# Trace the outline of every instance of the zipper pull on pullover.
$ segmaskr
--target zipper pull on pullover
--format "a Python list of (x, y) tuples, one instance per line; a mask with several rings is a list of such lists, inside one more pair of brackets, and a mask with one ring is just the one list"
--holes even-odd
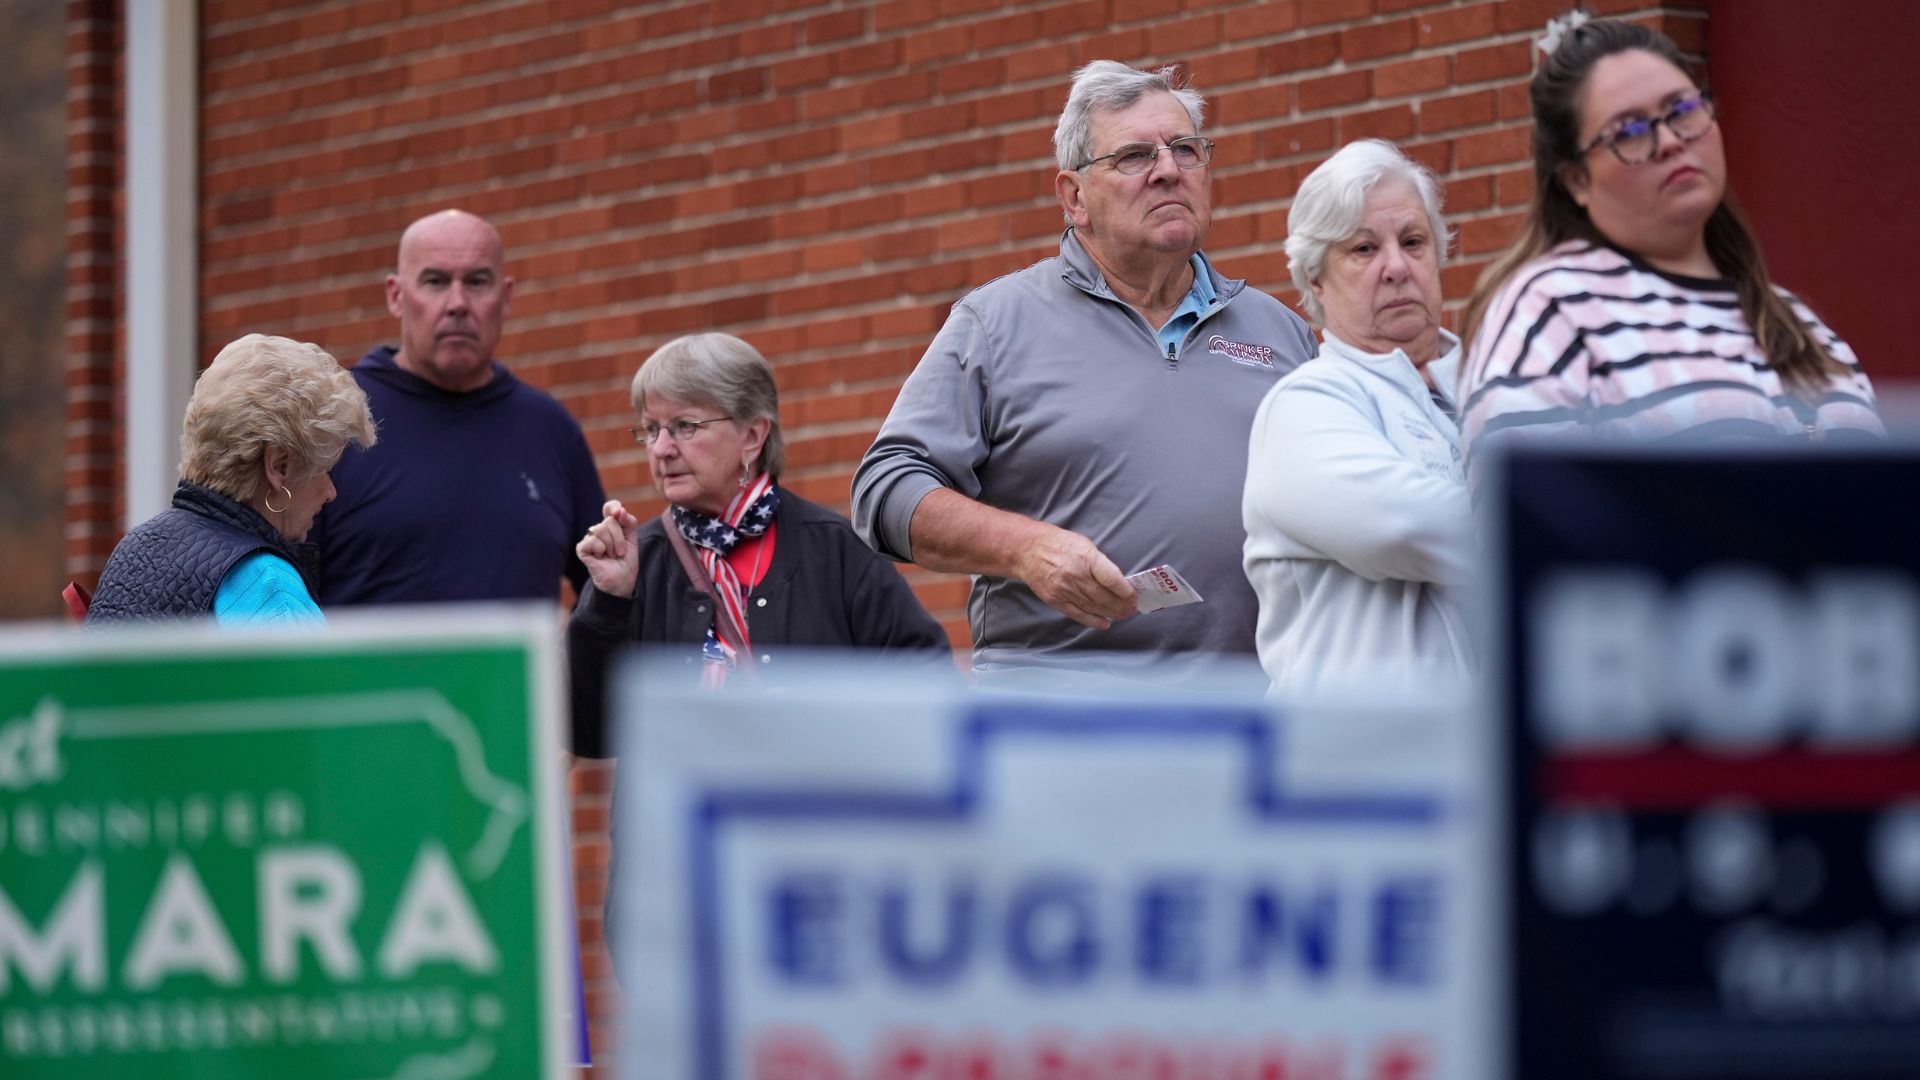
[(1167, 346), (1166, 360), (1170, 368), (1177, 368), (1176, 349), (1177, 347), (1175, 343), (1169, 342)]

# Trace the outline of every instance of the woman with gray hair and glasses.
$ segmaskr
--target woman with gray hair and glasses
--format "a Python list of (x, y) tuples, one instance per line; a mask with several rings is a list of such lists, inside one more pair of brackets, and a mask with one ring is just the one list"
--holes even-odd
[[(710, 687), (737, 676), (763, 688), (779, 686), (789, 670), (801, 671), (806, 648), (881, 648), (902, 650), (951, 673), (949, 640), (888, 561), (864, 545), (844, 518), (789, 491), (779, 483), (785, 456), (772, 366), (751, 344), (725, 333), (703, 333), (675, 339), (655, 350), (634, 376), (630, 395), (639, 423), (628, 430), (646, 450), (653, 477), (668, 505), (660, 517), (643, 523), (617, 499), (604, 504), (604, 517), (575, 547), (591, 576), (568, 626), (575, 754), (605, 758), (619, 752), (604, 723), (607, 671), (614, 652), (632, 643), (676, 649)], [(618, 959), (623, 890), (617, 858), (610, 864), (604, 930), (613, 955)], [(615, 794), (616, 803), (627, 781), (618, 779)]]
[(1382, 140), (1363, 140), (1344, 147), (1302, 181), (1290, 212), (1287, 246), (1291, 275), (1311, 319), (1323, 329), (1319, 355), (1279, 382), (1265, 397), (1254, 421), (1243, 506), (1245, 571), (1259, 599), (1257, 644), (1261, 663), (1277, 688), (1298, 693), (1358, 682), (1408, 689), (1471, 671), (1471, 650), (1458, 598), (1472, 559), (1473, 532), (1450, 391), (1461, 342), (1441, 325), (1440, 271), (1449, 241), (1435, 177)]
[(710, 685), (738, 672), (778, 682), (782, 650), (794, 647), (885, 647), (949, 653), (948, 640), (893, 567), (861, 541), (844, 518), (780, 486), (784, 449), (773, 368), (749, 343), (728, 334), (704, 333), (669, 341), (648, 358), (634, 377), (630, 395), (640, 423), (628, 430), (646, 450), (655, 482), (669, 505), (660, 518), (643, 523), (617, 499), (606, 502), (603, 517), (575, 546), (591, 577), (570, 623), (575, 753), (599, 757), (611, 752), (601, 726), (607, 664), (613, 650), (629, 642), (682, 646), (689, 662), (699, 660)]
[(335, 496), (329, 473), (349, 443), (371, 447), (377, 437), (365, 395), (338, 361), (319, 346), (251, 333), (227, 345), (197, 380), (183, 421), (181, 477), (170, 508), (126, 533), (108, 560), (87, 614), (87, 623), (208, 616), (226, 625), (295, 624), (323, 621), (311, 589), (312, 552), (303, 543), (318, 511)]

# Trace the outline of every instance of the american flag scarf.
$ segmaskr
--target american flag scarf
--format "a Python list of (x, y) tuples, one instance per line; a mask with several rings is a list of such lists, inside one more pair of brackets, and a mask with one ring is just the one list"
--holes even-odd
[[(711, 673), (720, 678), (738, 662), (735, 648), (726, 638), (736, 636), (743, 649), (751, 651), (742, 584), (726, 558), (745, 538), (764, 535), (773, 522), (781, 494), (769, 475), (762, 472), (738, 493), (719, 517), (678, 506), (670, 507), (673, 520), (681, 535), (698, 549), (699, 558), (714, 586), (715, 622), (709, 626), (702, 654), (722, 662), (716, 665), (724, 670)], [(735, 634), (723, 634), (717, 629), (724, 619)]]

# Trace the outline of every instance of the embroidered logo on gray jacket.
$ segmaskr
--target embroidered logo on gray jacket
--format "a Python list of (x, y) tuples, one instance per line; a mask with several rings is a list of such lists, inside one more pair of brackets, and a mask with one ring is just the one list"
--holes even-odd
[(1270, 347), (1233, 341), (1216, 334), (1208, 339), (1208, 352), (1228, 357), (1233, 362), (1252, 367), (1270, 369), (1274, 367), (1273, 358), (1276, 352)]

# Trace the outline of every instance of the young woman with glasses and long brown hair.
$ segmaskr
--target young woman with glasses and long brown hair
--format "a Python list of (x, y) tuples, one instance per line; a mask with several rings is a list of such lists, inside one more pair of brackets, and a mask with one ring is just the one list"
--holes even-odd
[(1506, 437), (1577, 433), (1618, 440), (1769, 440), (1783, 436), (1820, 441), (1883, 436), (1870, 385), (1849, 347), (1799, 300), (1771, 283), (1753, 233), (1728, 199), (1725, 155), (1713, 97), (1693, 82), (1673, 41), (1643, 25), (1576, 18), (1558, 34), (1531, 83), (1535, 193), (1520, 237), (1483, 277), (1467, 307), (1462, 333), (1470, 342), (1461, 375), (1462, 425), (1471, 471), (1483, 460), (1485, 446)]

